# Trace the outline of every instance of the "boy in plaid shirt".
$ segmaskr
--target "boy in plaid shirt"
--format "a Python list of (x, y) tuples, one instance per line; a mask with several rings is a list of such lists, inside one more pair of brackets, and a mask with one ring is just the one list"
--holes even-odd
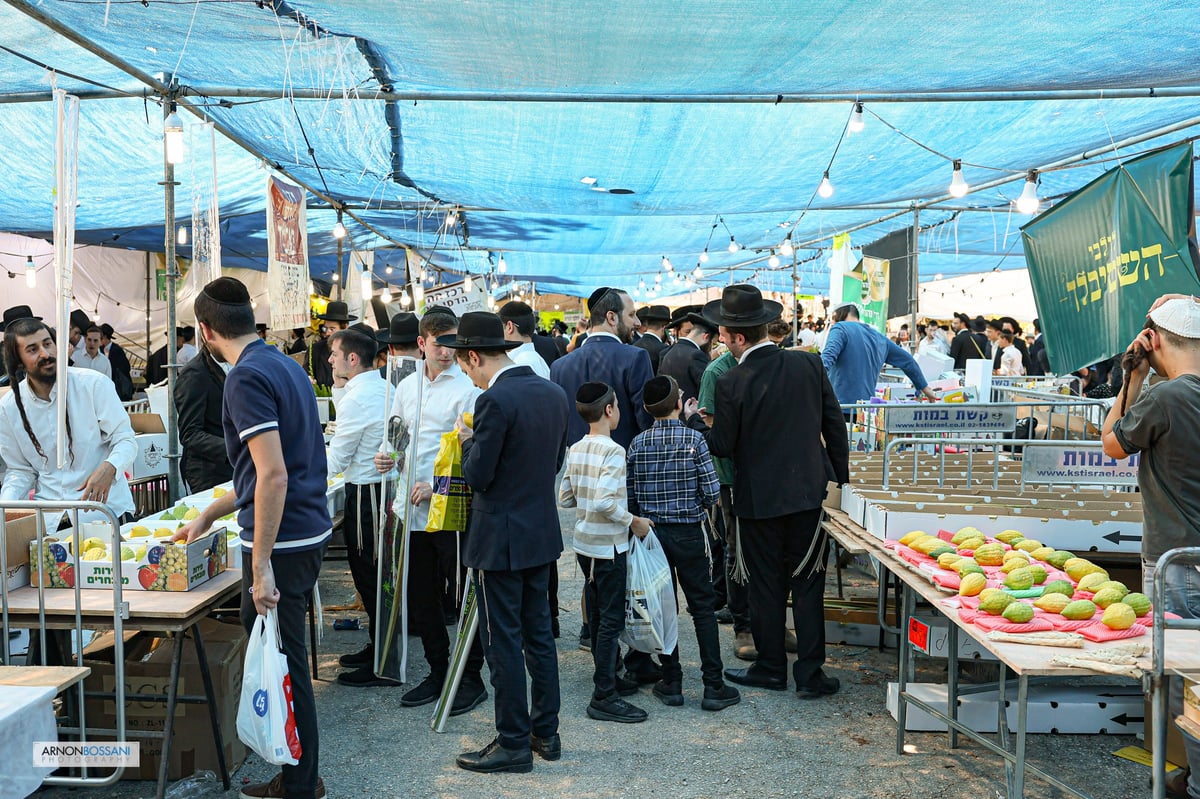
[[(715, 596), (712, 584), (709, 548), (702, 525), (706, 508), (715, 505), (719, 498), (719, 484), (704, 437), (679, 421), (682, 396), (674, 378), (663, 375), (648, 381), (643, 391), (644, 406), (655, 418), (654, 425), (633, 439), (626, 458), (629, 510), (650, 518), (679, 587), (683, 589), (695, 626), (705, 688), (701, 708), (716, 712), (741, 701), (739, 691), (724, 682), (717, 623), (714, 610)], [(682, 674), (677, 646), (675, 651), (661, 655), (663, 676), (652, 691), (667, 706), (683, 705)]]

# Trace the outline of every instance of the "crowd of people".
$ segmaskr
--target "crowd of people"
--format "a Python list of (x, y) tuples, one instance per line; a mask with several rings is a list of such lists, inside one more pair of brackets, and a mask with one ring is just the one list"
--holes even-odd
[[(683, 705), (690, 690), (678, 647), (656, 654), (621, 650), (627, 563), (632, 541), (655, 535), (695, 627), (703, 710), (718, 712), (741, 701), (738, 685), (819, 699), (839, 692), (839, 680), (825, 671), (823, 598), (828, 544), (819, 523), (827, 486), (848, 482), (849, 457), (843, 405), (867, 398), (884, 363), (903, 369), (918, 392), (933, 397), (908, 347), (861, 322), (854, 303), (838, 304), (826, 324), (782, 322), (783, 308), (749, 285), (732, 285), (704, 306), (637, 308), (627, 291), (607, 286), (593, 292), (576, 337), (540, 334), (533, 309), (521, 302), (460, 316), (441, 306), (395, 316), (377, 332), (333, 301), (319, 318), (325, 330), (309, 343), (299, 330), (285, 352), (264, 342), (244, 285), (223, 277), (206, 286), (195, 301), (198, 345), (176, 382), (185, 475), (194, 490), (232, 479), (233, 488), (176, 534), (190, 541), (234, 511), (243, 532), (243, 624), (274, 609), (291, 675), (295, 719), (303, 756), (269, 783), (242, 787), (241, 797), (324, 797), (319, 770), (319, 723), (306, 652), (305, 612), (334, 529), (324, 498), (328, 475), (341, 472), (346, 480), (345, 540), (352, 579), (368, 614), (369, 636), (363, 649), (342, 655), (338, 685), (349, 688), (401, 686), (379, 666), (378, 537), (410, 529), (408, 614), (423, 643), (425, 670), (397, 696), (403, 708), (431, 704), (442, 692), (452, 660), (446, 618), (472, 574), (481, 618), (450, 713), (469, 713), (489, 698), (482, 671), (488, 663), (497, 737), (457, 758), (460, 768), (478, 772), (522, 772), (561, 756), (557, 563), (564, 549), (560, 512), (574, 519), (566, 537), (585, 579), (580, 647), (591, 651), (594, 678), (585, 714), (601, 722), (637, 723), (650, 715), (631, 698), (644, 686), (666, 708)], [(104, 356), (105, 332), (71, 322), (83, 345), (65, 400), (57, 396), (54, 332), (30, 313), (5, 314), (4, 361), (13, 389), (0, 403), (0, 453), (10, 465), (0, 497), (100, 500), (125, 519), (133, 509), (126, 475), (137, 448), (111, 372), (92, 366)], [(1115, 457), (1138, 451), (1166, 466), (1138, 476), (1166, 510), (1179, 507), (1180, 474), (1191, 474), (1188, 436), (1161, 421), (1197, 405), (1194, 342), (1200, 340), (1200, 305), (1178, 297), (1150, 314), (1157, 326), (1129, 346), (1151, 358), (1117, 367), (1135, 379), (1105, 425), (1105, 448)], [(1046, 367), (1039, 329), (1028, 342), (1014, 319), (989, 321), (959, 314), (949, 337), (932, 320), (917, 331), (917, 353), (935, 350), (956, 362), (989, 358), (1001, 373)], [(449, 527), (430, 518), (436, 456), (446, 433), (461, 444), (461, 473), (472, 494), (469, 519)], [(1147, 550), (1200, 541), (1195, 512), (1147, 520)], [(333, 391), (337, 419), (327, 449), (312, 394), (323, 378)], [(69, 466), (56, 466), (56, 406), (66, 401)], [(718, 635), (721, 622), (734, 625), (734, 656), (750, 665), (727, 669)], [(411, 359), (388, 404), (389, 355)], [(1138, 394), (1148, 363), (1174, 385)], [(1195, 596), (1184, 590), (1172, 601), (1174, 612), (1200, 617)]]

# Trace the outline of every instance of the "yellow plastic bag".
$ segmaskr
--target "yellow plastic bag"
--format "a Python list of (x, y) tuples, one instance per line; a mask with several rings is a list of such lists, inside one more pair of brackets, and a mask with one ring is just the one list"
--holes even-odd
[(432, 532), (446, 530), (465, 531), (470, 511), (471, 490), (462, 476), (462, 450), (457, 431), (453, 430), (442, 435), (434, 466), (432, 495), (426, 530)]

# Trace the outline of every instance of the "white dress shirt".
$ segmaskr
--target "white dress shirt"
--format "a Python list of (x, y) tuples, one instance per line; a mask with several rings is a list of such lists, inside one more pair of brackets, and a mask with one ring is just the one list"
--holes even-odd
[[(118, 517), (135, 509), (126, 477), (139, 450), (128, 417), (110, 379), (94, 371), (70, 367), (68, 371), (67, 408), (71, 431), (73, 459), (61, 470), (57, 468), (57, 418), (58, 384), (51, 388), (49, 401), (38, 399), (25, 379), (17, 384), (30, 426), (42, 447), (45, 457), (39, 455), (22, 422), (13, 391), (0, 399), (0, 454), (7, 466), (0, 500), (26, 500), (32, 488), (38, 500), (78, 500), (82, 494), (80, 489), (94, 470), (104, 461), (111, 463), (116, 472), (106, 504)], [(80, 514), (80, 520), (96, 520), (97, 514)]]
[[(412, 485), (421, 482), (432, 484), (434, 463), (440, 446), (442, 435), (454, 429), (458, 417), (465, 412), (473, 412), (477, 396), (481, 393), (456, 363), (430, 381), (427, 375), (427, 365), (421, 362), (418, 372), (405, 378), (397, 388), (389, 416), (400, 418), (408, 426), (411, 440), (405, 468), (401, 470), (399, 487), (393, 509), (402, 519), (404, 503), (408, 501), (408, 468), (412, 467)], [(409, 530), (426, 530), (429, 506), (427, 501), (411, 507)], [(418, 425), (418, 392), (420, 392), (419, 421)]]
[(198, 353), (196, 346), (192, 344), (185, 343), (177, 352), (177, 364), (181, 367), (194, 358)]
[(800, 346), (807, 349), (812, 347), (816, 340), (816, 334), (809, 328), (801, 328), (799, 332), (799, 342)]
[(748, 355), (754, 351), (768, 346), (775, 347), (777, 345), (769, 339), (764, 339), (764, 340), (746, 349), (738, 360), (738, 364), (744, 363)]
[(384, 478), (374, 466), (374, 456), (382, 444), (385, 428), (386, 382), (374, 367), (348, 380), (336, 404), (337, 424), (327, 452), (328, 471), (330, 475), (343, 473), (346, 482), (354, 485), (377, 484)]
[(80, 355), (75, 356), (72, 358), (75, 367), (87, 369), (101, 373), (111, 379), (112, 374), (110, 361), (104, 353), (98, 351), (97, 355), (93, 358), (85, 351)]
[(537, 352), (532, 342), (527, 342), (508, 352), (509, 357), (515, 364), (529, 366), (538, 376), (550, 380), (550, 369), (544, 358)]

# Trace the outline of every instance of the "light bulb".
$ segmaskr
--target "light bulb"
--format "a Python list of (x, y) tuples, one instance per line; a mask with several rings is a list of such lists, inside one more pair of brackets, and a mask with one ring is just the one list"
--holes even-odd
[(828, 198), (832, 196), (834, 192), (833, 186), (830, 180), (828, 171), (825, 172), (818, 188), (818, 194), (823, 198)]
[(27, 287), (31, 289), (36, 288), (37, 277), (35, 265), (31, 256), (27, 256), (25, 267), (25, 277)]
[(554, 306), (554, 310), (556, 311), (560, 310), (560, 306), (559, 304), (555, 304)]
[(257, 309), (257, 301), (253, 299), (252, 299), (251, 303), (252, 309), (253, 310)]
[(708, 248), (707, 250), (707, 246), (704, 251), (700, 255), (698, 259), (700, 263), (707, 263), (709, 259)]
[(389, 265), (385, 267), (385, 274), (389, 274), (389, 275), (393, 273), (393, 267)]
[(365, 299), (370, 297), (373, 289), (372, 282), (372, 276), (371, 271), (363, 270), (361, 274), (361, 296)]
[(1027, 175), (1025, 185), (1021, 195), (1016, 202), (1017, 211), (1022, 214), (1031, 215), (1037, 212), (1040, 206), (1040, 201), (1037, 192), (1037, 170), (1030, 170)]
[(772, 268), (777, 268), (780, 264), (780, 260), (778, 256), (773, 252), (768, 259), (768, 265)]
[(864, 129), (863, 106), (861, 102), (856, 102), (848, 123), (847, 127), (849, 131), (855, 133), (860, 132)]
[(507, 271), (507, 264), (505, 259), (502, 254), (498, 260), (497, 267), (497, 271), (501, 274), (505, 274)]
[(657, 273), (654, 277), (654, 281), (656, 285), (660, 285), (662, 282), (662, 275)]
[(311, 296), (316, 294), (315, 289), (314, 283), (310, 280), (308, 284), (308, 294)]
[(188, 241), (188, 229), (186, 225), (180, 225), (177, 230), (177, 244), (182, 245), (186, 245)]
[(184, 154), (183, 122), (172, 103), (171, 111), (164, 121), (164, 130), (165, 152), (167, 163), (176, 164), (183, 162)]
[(952, 196), (957, 198), (965, 196), (969, 191), (969, 186), (963, 177), (961, 167), (961, 161), (957, 159), (953, 162), (952, 179), (947, 192)]
[(639, 279), (638, 285), (638, 289), (642, 291), (646, 291), (646, 285), (644, 279)]
[(464, 274), (463, 286), (465, 291), (469, 292), (474, 289), (474, 282), (470, 274)]
[(389, 287), (385, 285), (379, 296), (381, 303), (386, 304), (390, 303), (392, 299)]
[(488, 296), (488, 309), (494, 311), (496, 307), (496, 302), (495, 298)]
[(673, 271), (673, 266), (671, 262), (668, 257), (664, 255), (662, 258), (661, 263), (662, 267), (665, 271), (669, 272)]
[(786, 257), (790, 257), (794, 254), (794, 249), (789, 235), (784, 239), (779, 248), (780, 255)]
[(347, 230), (342, 221), (339, 213), (339, 217), (333, 228), (332, 233), (333, 237), (339, 240), (345, 238), (347, 234)]
[(339, 273), (336, 271), (332, 274), (331, 282), (335, 283), (339, 282), (340, 277)]
[(729, 244), (727, 248), (728, 252), (732, 254), (737, 253), (739, 249), (739, 247), (735, 240), (733, 236), (731, 235)]
[(700, 266), (697, 266), (692, 273), (692, 277), (697, 280), (703, 279), (703, 272)]

